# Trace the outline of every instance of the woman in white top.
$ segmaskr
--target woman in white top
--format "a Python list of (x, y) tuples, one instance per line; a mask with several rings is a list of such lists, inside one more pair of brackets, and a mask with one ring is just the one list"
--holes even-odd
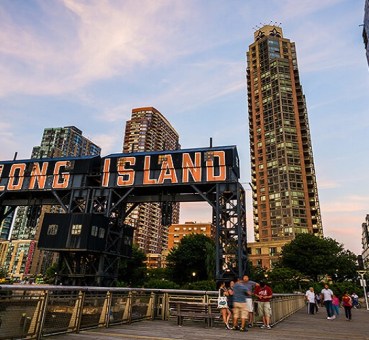
[[(226, 329), (230, 329), (229, 322), (229, 320), (231, 316), (231, 312), (228, 305), (228, 301), (224, 306), (220, 307), (219, 306), (221, 312), (222, 318)], [(219, 289), (219, 296), (224, 296), (228, 297), (229, 295), (228, 290), (226, 287), (225, 282), (221, 282)]]

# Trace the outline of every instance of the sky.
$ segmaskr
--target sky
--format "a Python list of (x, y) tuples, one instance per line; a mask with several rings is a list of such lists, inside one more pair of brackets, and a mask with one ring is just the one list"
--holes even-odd
[[(241, 166), (241, 181), (247, 193), (247, 208), (248, 241), (253, 241), (250, 181), (250, 164), (246, 77), (246, 52), (253, 39), (254, 29), (268, 23), (281, 25), (285, 37), (296, 43), (297, 55), (300, 77), (307, 104), (323, 225), (324, 236), (333, 238), (358, 255), (361, 251), (361, 226), (369, 212), (369, 104), (369, 75), (362, 34), (365, 0), (154, 0), (1, 0), (0, 8), (0, 160), (10, 160), (18, 152), (18, 159), (30, 158), (32, 147), (40, 144), (44, 128), (74, 125), (83, 131), (83, 135), (102, 147), (102, 155), (121, 152), (125, 126), (133, 108), (151, 106), (157, 109), (168, 119), (179, 134), (182, 148), (208, 147), (212, 137), (214, 146), (237, 145)], [(211, 207), (206, 203), (191, 203), (181, 207), (181, 223), (188, 221), (211, 222)]]

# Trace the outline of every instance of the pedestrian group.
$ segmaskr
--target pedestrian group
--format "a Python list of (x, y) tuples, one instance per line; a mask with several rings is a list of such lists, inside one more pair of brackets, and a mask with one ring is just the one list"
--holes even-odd
[(342, 297), (341, 302), (338, 296), (333, 293), (328, 284), (325, 284), (320, 294), (316, 294), (313, 287), (311, 287), (306, 291), (305, 295), (305, 299), (307, 303), (307, 310), (308, 314), (314, 314), (318, 312), (321, 301), (324, 305), (326, 310), (328, 320), (334, 320), (340, 313), (340, 305), (344, 308), (346, 320), (351, 322), (352, 316), (351, 309), (358, 305), (358, 296), (354, 292), (350, 297), (349, 292), (345, 291)]
[[(271, 315), (271, 308), (270, 301), (273, 295), (272, 289), (263, 282), (259, 283), (249, 280), (249, 276), (245, 275), (237, 279), (236, 282), (231, 281), (227, 289), (225, 282), (221, 283), (219, 288), (218, 307), (220, 309), (222, 318), (226, 328), (243, 332), (247, 332), (249, 328), (253, 328), (254, 316), (254, 302), (253, 297), (256, 298), (258, 313), (263, 317), (263, 324), (260, 328), (267, 329), (271, 329), (270, 321)], [(227, 305), (222, 304), (224, 300), (223, 296), (227, 296)], [(229, 322), (232, 316), (232, 323)]]

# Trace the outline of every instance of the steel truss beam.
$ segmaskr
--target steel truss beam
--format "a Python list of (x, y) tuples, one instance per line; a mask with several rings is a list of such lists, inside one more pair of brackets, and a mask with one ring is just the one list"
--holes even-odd
[(236, 183), (229, 186), (222, 184), (217, 184), (215, 208), (213, 211), (213, 222), (216, 226), (216, 277), (217, 281), (225, 280), (236, 277), (241, 277), (247, 272), (247, 244), (246, 211), (245, 194), (244, 190), (240, 184)]
[(126, 223), (129, 219), (129, 215), (140, 203), (151, 202), (160, 202), (164, 207), (167, 203), (176, 202), (192, 202), (207, 201), (212, 208), (213, 214), (213, 222), (216, 228), (216, 281), (225, 280), (245, 274), (247, 270), (245, 193), (241, 184), (237, 182), (204, 185), (188, 184), (187, 186), (173, 187), (153, 187), (144, 189), (139, 187), (119, 188), (88, 187), (79, 189), (64, 190), (48, 192), (46, 196), (38, 195), (36, 199), (29, 196), (23, 199), (9, 197), (5, 194), (0, 197), (0, 206), (11, 205), (48, 204), (60, 206), (67, 213), (79, 213), (102, 214), (110, 220), (107, 230), (107, 240), (104, 252), (93, 252), (59, 251), (60, 257), (58, 277), (60, 282), (65, 283), (84, 285), (112, 285), (117, 278), (119, 259), (122, 258), (121, 252), (124, 233), (129, 227)]

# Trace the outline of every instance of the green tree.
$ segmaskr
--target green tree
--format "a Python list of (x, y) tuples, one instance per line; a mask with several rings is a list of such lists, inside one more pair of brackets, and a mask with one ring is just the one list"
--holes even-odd
[(173, 282), (180, 284), (187, 282), (192, 282), (206, 280), (214, 280), (215, 268), (215, 245), (213, 240), (206, 236), (201, 234), (192, 234), (182, 238), (178, 246), (171, 250), (167, 258), (167, 267)]
[(248, 274), (251, 280), (257, 282), (264, 280), (265, 280), (265, 274), (267, 273), (268, 269), (264, 267), (258, 266), (253, 266), (251, 261), (247, 261)]
[(167, 268), (151, 268), (147, 269), (147, 275), (149, 279), (153, 279), (166, 280), (170, 278)]
[(272, 287), (275, 293), (291, 293), (295, 291), (305, 291), (305, 289), (310, 283), (303, 274), (296, 270), (289, 268), (282, 267), (277, 265), (273, 269), (263, 268), (259, 266), (253, 266), (249, 261), (248, 266), (251, 280), (258, 282), (263, 281)]
[(117, 286), (121, 286), (142, 287), (147, 277), (147, 271), (145, 263), (146, 257), (145, 253), (140, 249), (139, 249), (137, 245), (132, 245), (132, 254), (131, 258), (125, 258), (121, 260), (119, 266), (118, 281), (120, 281)]
[(7, 273), (5, 269), (1, 267), (0, 268), (0, 278), (6, 278), (7, 277)]
[(166, 289), (180, 289), (180, 286), (177, 284), (175, 282), (164, 279), (151, 278), (146, 282), (144, 283), (144, 287), (147, 288)]
[(45, 272), (45, 276), (44, 278), (46, 283), (52, 284), (56, 283), (55, 282), (56, 277), (58, 268), (57, 266), (57, 263), (53, 263), (50, 267), (47, 268)]
[(296, 270), (315, 281), (319, 281), (320, 277), (326, 275), (330, 276), (334, 281), (342, 281), (356, 278), (356, 269), (357, 271), (356, 256), (351, 252), (344, 249), (342, 244), (339, 244), (336, 240), (329, 238), (319, 238), (310, 234), (300, 234), (292, 241), (283, 247), (279, 267), (287, 267)]
[(357, 276), (358, 265), (357, 262), (357, 256), (352, 252), (348, 250), (343, 250), (338, 256), (336, 260), (336, 268), (335, 272), (331, 272), (332, 277), (335, 281), (342, 282), (348, 280), (354, 280)]
[(216, 282), (213, 280), (206, 280), (204, 281), (197, 281), (190, 285), (189, 289), (195, 290), (214, 291), (216, 290)]
[(296, 270), (289, 268), (279, 267), (275, 267), (272, 271), (268, 271), (267, 276), (265, 279), (273, 288), (274, 293), (291, 293), (295, 291), (300, 291), (305, 292), (306, 288), (306, 280), (303, 274)]

